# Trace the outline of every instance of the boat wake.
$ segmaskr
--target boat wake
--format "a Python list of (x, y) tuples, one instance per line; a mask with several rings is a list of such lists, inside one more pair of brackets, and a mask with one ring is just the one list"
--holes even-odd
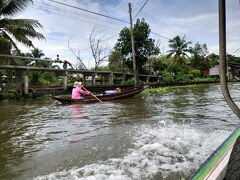
[(193, 173), (208, 156), (230, 135), (231, 131), (227, 130), (214, 130), (210, 132), (206, 132), (195, 128), (190, 125), (177, 124), (173, 123), (167, 123), (162, 121), (157, 125), (142, 125), (134, 128), (136, 132), (132, 139), (133, 145), (131, 149), (129, 148), (126, 154), (122, 157), (111, 159), (104, 161), (98, 161), (95, 163), (58, 172), (54, 172), (47, 175), (36, 177), (37, 180), (50, 179), (94, 179), (101, 180), (106, 179), (110, 180), (146, 179), (170, 179), (189, 178)]

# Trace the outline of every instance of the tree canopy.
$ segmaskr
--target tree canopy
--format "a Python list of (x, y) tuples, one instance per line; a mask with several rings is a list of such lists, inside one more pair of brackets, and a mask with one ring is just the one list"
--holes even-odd
[(170, 50), (167, 52), (169, 52), (168, 57), (172, 56), (174, 60), (173, 63), (174, 64), (178, 65), (182, 65), (186, 64), (186, 57), (188, 57), (187, 52), (189, 52), (189, 46), (191, 43), (190, 41), (186, 41), (185, 39), (185, 35), (182, 39), (180, 36), (177, 36), (170, 40), (169, 41), (169, 46)]
[(211, 66), (211, 64), (209, 58), (207, 58), (208, 50), (207, 45), (205, 44), (202, 45), (198, 43), (196, 43), (193, 48), (192, 46), (190, 49), (190, 52), (192, 55), (191, 59), (190, 57), (191, 65), (192, 67), (196, 69), (203, 70), (206, 68), (210, 68)]
[(229, 65), (238, 65), (239, 67), (240, 63), (240, 57), (237, 57), (233, 55), (229, 54), (227, 54), (227, 60)]
[[(136, 64), (137, 68), (140, 73), (143, 73), (144, 71), (143, 65), (147, 62), (148, 58), (154, 55), (158, 55), (160, 51), (158, 47), (155, 44), (155, 40), (149, 37), (151, 30), (148, 25), (143, 18), (142, 20), (137, 19), (136, 23), (133, 28), (133, 32), (135, 45), (136, 60)], [(120, 51), (122, 54), (124, 58), (124, 64), (125, 64), (131, 69), (133, 68), (132, 57), (131, 36), (130, 28), (126, 27), (121, 30), (121, 31), (119, 35), (119, 38), (115, 46), (115, 50)]]
[(1, 0), (0, 3), (0, 53), (10, 54), (11, 52), (12, 47), (14, 47), (17, 51), (18, 49), (16, 42), (17, 43), (18, 42), (23, 44), (29, 47), (33, 47), (33, 42), (32, 44), (31, 38), (44, 39), (44, 36), (40, 33), (35, 30), (35, 28), (42, 28), (42, 26), (37, 20), (29, 19), (11, 19), (11, 17), (13, 17), (18, 13), (25, 9), (28, 4), (34, 2), (31, 0)]
[(123, 64), (123, 57), (120, 51), (112, 51), (108, 58), (109, 65), (109, 69), (112, 71), (120, 72), (124, 71), (126, 67)]

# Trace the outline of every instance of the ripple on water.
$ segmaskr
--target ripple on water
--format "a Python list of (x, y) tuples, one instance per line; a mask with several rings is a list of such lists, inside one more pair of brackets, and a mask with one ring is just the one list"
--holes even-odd
[[(28, 178), (44, 174), (48, 175), (36, 177), (36, 179), (115, 179), (155, 179), (168, 178), (174, 175), (173, 179), (188, 178), (199, 165), (230, 133), (239, 123), (223, 99), (218, 85), (206, 85), (189, 88), (179, 88), (167, 95), (151, 95), (144, 98), (140, 96), (119, 101), (99, 103), (87, 105), (59, 105), (43, 100), (32, 101), (26, 104), (22, 102), (4, 103), (0, 106), (1, 117), (0, 126), (1, 155), (0, 172), (9, 173), (8, 180), (17, 175)], [(240, 97), (239, 92), (240, 84), (231, 86), (233, 96), (237, 101)], [(67, 169), (65, 171), (59, 170), (59, 166)]]

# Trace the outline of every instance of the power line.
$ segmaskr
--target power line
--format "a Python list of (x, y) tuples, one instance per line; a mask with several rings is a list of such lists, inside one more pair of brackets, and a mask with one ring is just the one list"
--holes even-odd
[[(114, 7), (117, 6), (124, 7), (122, 8), (126, 11), (124, 12), (128, 12), (129, 8), (128, 10), (128, 5), (127, 4), (129, 3), (123, 4), (124, 3), (124, 1), (122, 1), (123, 3), (119, 3), (121, 2), (119, 0), (113, 1), (115, 0), (111, 1), (113, 0), (100, 0), (103, 1), (108, 2), (112, 2), (113, 5), (115, 3)], [(135, 13), (135, 11), (136, 10), (132, 9), (132, 12)], [(125, 3), (126, 2), (128, 1), (125, 1)]]
[[(158, 20), (150, 16), (149, 14), (145, 13), (144, 13), (151, 21), (151, 22), (156, 24), (157, 25), (161, 26), (163, 28), (168, 29), (166, 30), (170, 31), (175, 34), (181, 34), (181, 33), (177, 31), (174, 27), (170, 27), (172, 26), (166, 24), (166, 23), (163, 22), (158, 19)], [(161, 24), (158, 24), (159, 22)], [(158, 23), (156, 23), (157, 21)]]
[(171, 39), (167, 37), (154, 32), (150, 32), (153, 34), (159, 36), (168, 40), (169, 40)]
[[(90, 24), (94, 24), (100, 26), (107, 27), (105, 26), (110, 27), (115, 29), (119, 29), (112, 26), (108, 26), (110, 25), (104, 22), (101, 24), (97, 19), (97, 18), (89, 16), (84, 14), (84, 15), (81, 14), (81, 16), (70, 16), (70, 15), (66, 13), (68, 12), (64, 13), (65, 12), (57, 10), (54, 6), (48, 6), (46, 7), (41, 5), (37, 5), (36, 7), (36, 5), (33, 7), (31, 8), (37, 9), (43, 11), (47, 11), (57, 15), (63, 16), (68, 18), (73, 19), (80, 21), (84, 23)], [(82, 16), (88, 16), (86, 18), (82, 18)], [(97, 22), (98, 23), (94, 22), (95, 21), (97, 21)], [(62, 13), (59, 12), (64, 12)]]
[(239, 48), (232, 53), (233, 54), (240, 50), (240, 48)]
[(92, 11), (88, 10), (78, 7), (64, 3), (53, 0), (47, 0), (58, 4), (69, 7), (83, 11), (94, 14), (100, 16), (111, 19), (116, 20), (120, 22), (126, 23), (129, 24), (129, 22), (123, 20), (113, 17), (99, 13)]
[(149, 0), (146, 0), (145, 2), (140, 9), (133, 19), (134, 20), (139, 14), (144, 7), (147, 3)]
[(119, 2), (108, 0), (102, 0), (97, 2), (100, 4), (104, 4), (106, 7), (106, 2), (108, 6), (109, 5), (115, 8), (117, 7), (118, 8), (122, 10), (123, 11), (127, 12), (128, 10), (127, 6), (119, 3)]
[[(61, 15), (66, 17), (74, 19), (78, 19), (79, 18), (68, 16), (70, 15), (60, 14), (56, 9), (55, 11), (47, 9), (39, 9), (42, 10), (46, 10), (51, 12), (55, 14)], [(73, 8), (77, 9), (82, 10), (82, 8), (81, 8), (67, 4), (55, 1), (56, 0), (47, 0), (58, 4), (59, 4)], [(171, 39), (163, 35), (153, 32), (150, 32), (153, 34), (159, 36), (168, 40), (169, 40)], [(102, 14), (87, 10), (83, 9), (84, 10), (83, 11), (92, 13), (93, 14), (101, 16), (103, 15)], [(116, 18), (116, 19), (109, 16), (110, 18), (111, 19), (120, 21), (125, 23), (129, 23), (128, 22), (121, 20)], [(147, 0), (144, 4), (145, 4), (149, 1)], [(144, 9), (142, 8), (146, 5), (143, 5), (141, 9)], [(104, 15), (102, 16), (106, 17), (106, 15)]]
[[(155, 24), (161, 26), (159, 27), (168, 33), (171, 31), (171, 34), (172, 32), (175, 36), (176, 35), (178, 34), (176, 30), (172, 27), (171, 27), (168, 25), (158, 20), (155, 20), (151, 17), (145, 13), (143, 13), (149, 17), (151, 22)], [(135, 16), (134, 19), (137, 17), (142, 10), (149, 0), (146, 0), (144, 4), (142, 6), (138, 12)], [(161, 25), (156, 23), (156, 22), (160, 22), (161, 24)]]

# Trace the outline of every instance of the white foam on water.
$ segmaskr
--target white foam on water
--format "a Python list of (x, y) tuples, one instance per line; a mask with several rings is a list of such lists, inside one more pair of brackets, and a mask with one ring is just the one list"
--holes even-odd
[(121, 158), (109, 159), (106, 161), (98, 161), (97, 163), (91, 164), (78, 168), (77, 167), (72, 169), (59, 172), (55, 172), (48, 175), (36, 177), (37, 180), (54, 179), (65, 179), (108, 180), (113, 180), (146, 179), (153, 178), (155, 175), (160, 173), (163, 178), (167, 178), (168, 175), (176, 173), (184, 174), (185, 177), (189, 177), (204, 161), (231, 133), (229, 130), (214, 130), (210, 132), (206, 132), (197, 129), (189, 125), (184, 125), (171, 123), (169, 124), (161, 122), (158, 125), (153, 127), (150, 125), (143, 125), (139, 127), (136, 127), (136, 133), (133, 139), (133, 148), (129, 149), (127, 154)]

